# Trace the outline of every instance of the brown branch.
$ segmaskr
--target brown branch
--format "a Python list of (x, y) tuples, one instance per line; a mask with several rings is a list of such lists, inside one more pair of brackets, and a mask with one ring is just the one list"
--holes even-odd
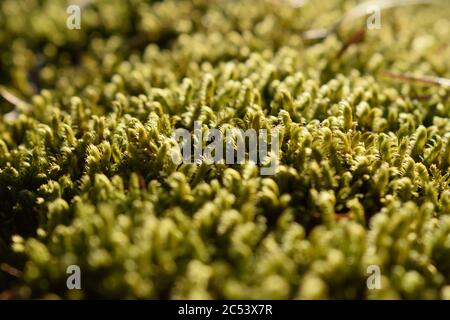
[(358, 19), (368, 15), (367, 10), (368, 6), (376, 6), (383, 10), (404, 6), (412, 5), (429, 4), (445, 4), (446, 2), (438, 0), (379, 0), (377, 1), (367, 1), (356, 6), (347, 12), (343, 14), (341, 18), (337, 22), (331, 26), (326, 28), (317, 29), (313, 29), (303, 32), (303, 38), (309, 40), (317, 40), (322, 39), (333, 33), (337, 32), (342, 24), (345, 22), (350, 22)]
[(14, 277), (18, 278), (22, 277), (23, 273), (19, 270), (13, 267), (8, 264), (4, 263), (1, 263), (0, 266), (0, 270)]
[[(413, 100), (425, 101), (429, 100), (434, 96), (430, 95), (417, 95), (419, 96), (414, 96), (408, 97)], [(448, 95), (444, 95), (446, 96), (440, 96), (439, 98), (442, 100), (447, 100), (450, 96)]]
[(442, 86), (443, 87), (450, 88), (450, 79), (443, 78), (439, 77), (425, 76), (416, 76), (409, 74), (405, 74), (388, 71), (383, 71), (382, 74), (390, 78), (401, 80), (409, 82), (417, 82), (430, 85)]
[(361, 28), (352, 34), (351, 35), (344, 43), (340, 51), (338, 52), (337, 57), (339, 58), (348, 48), (354, 44), (357, 44), (363, 42), (365, 39), (365, 28)]

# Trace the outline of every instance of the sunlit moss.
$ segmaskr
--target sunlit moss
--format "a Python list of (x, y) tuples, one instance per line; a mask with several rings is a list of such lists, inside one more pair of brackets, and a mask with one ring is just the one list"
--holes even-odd
[[(364, 20), (352, 22), (326, 38), (314, 41), (301, 37), (306, 30), (332, 25), (355, 1), (308, 2), (302, 7), (293, 7), (291, 1), (138, 1), (90, 1), (83, 9), (82, 30), (65, 29), (65, 1), (4, 0), (0, 4), (0, 79), (2, 88), (22, 102), (15, 104), (0, 96), (0, 263), (16, 270), (15, 275), (0, 269), (0, 292), (16, 292), (18, 297), (243, 299), (406, 298), (449, 298), (450, 268), (450, 108), (449, 88), (407, 82), (383, 76), (384, 69), (450, 78), (449, 5), (397, 8), (383, 14), (382, 29), (367, 31), (365, 39), (341, 52), (347, 40)], [(280, 164), (274, 176), (261, 176), (256, 164), (173, 164), (169, 150), (175, 143), (171, 133), (177, 128), (193, 129), (195, 121), (202, 121), (203, 128), (280, 129)], [(82, 271), (82, 291), (74, 293), (66, 288), (66, 266), (78, 264)], [(366, 288), (367, 265), (379, 265), (382, 275), (380, 291)]]

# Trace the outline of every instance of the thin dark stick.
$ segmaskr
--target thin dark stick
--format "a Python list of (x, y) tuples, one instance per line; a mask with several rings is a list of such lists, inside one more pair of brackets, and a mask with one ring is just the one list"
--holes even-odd
[(390, 78), (402, 80), (410, 82), (418, 82), (431, 85), (435, 85), (450, 88), (450, 79), (443, 78), (439, 77), (425, 76), (416, 76), (409, 74), (405, 74), (388, 71), (383, 71), (382, 74)]

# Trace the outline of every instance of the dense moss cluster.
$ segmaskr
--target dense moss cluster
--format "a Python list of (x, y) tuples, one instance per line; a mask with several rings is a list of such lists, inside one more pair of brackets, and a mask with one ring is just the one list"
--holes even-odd
[[(450, 7), (446, 2), (405, 6), (382, 11), (382, 29), (365, 30), (365, 17), (346, 22), (317, 40), (305, 36), (309, 31), (334, 25), (358, 1), (305, 1), (273, 0), (257, 1), (211, 0), (177, 1), (111, 0), (83, 2), (81, 31), (66, 29), (66, 1), (3, 0), (0, 9), (0, 297), (125, 298), (259, 298), (263, 299), (324, 298), (450, 298), (450, 87), (387, 77), (385, 71), (450, 78)], [(171, 136), (175, 128), (191, 128), (197, 119), (206, 128), (278, 129), (281, 133), (279, 168), (273, 176), (261, 176), (256, 164), (173, 164), (169, 150), (176, 143)], [(75, 264), (82, 269), (82, 290), (66, 290), (66, 267)], [(368, 265), (379, 265), (382, 274), (380, 290), (367, 289)]]

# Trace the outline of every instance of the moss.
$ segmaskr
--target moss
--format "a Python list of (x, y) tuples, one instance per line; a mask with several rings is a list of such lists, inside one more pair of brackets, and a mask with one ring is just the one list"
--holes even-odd
[[(82, 9), (82, 30), (66, 29), (65, 1), (5, 0), (0, 3), (0, 58), (2, 94), (0, 106), (0, 297), (123, 298), (223, 298), (227, 299), (362, 298), (448, 298), (450, 281), (450, 116), (449, 87), (389, 77), (384, 71), (449, 78), (449, 5), (443, 4), (408, 6), (383, 11), (381, 30), (365, 30), (363, 39), (355, 40), (354, 33), (365, 26), (365, 17), (345, 23), (322, 39), (305, 38), (306, 31), (334, 25), (357, 1), (331, 1), (297, 6), (291, 1), (183, 1), (89, 1)], [(169, 150), (175, 144), (172, 134), (176, 128), (194, 129), (194, 121), (201, 121), (205, 128), (278, 129), (281, 133), (279, 166), (273, 176), (261, 176), (258, 164), (173, 164)], [(71, 291), (66, 288), (67, 266), (77, 264), (82, 270), (82, 291)], [(381, 270), (381, 290), (367, 289), (368, 265), (378, 265)]]

